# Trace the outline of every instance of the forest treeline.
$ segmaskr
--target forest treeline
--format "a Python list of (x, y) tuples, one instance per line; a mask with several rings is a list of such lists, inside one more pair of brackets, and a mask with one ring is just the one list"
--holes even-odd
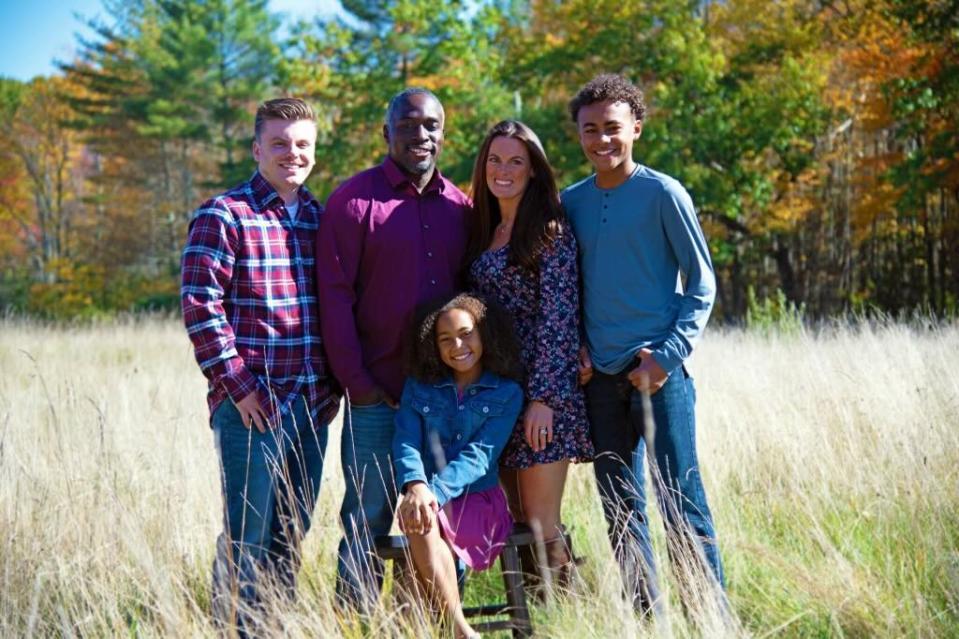
[(621, 72), (643, 85), (650, 108), (636, 160), (681, 179), (694, 197), (711, 247), (719, 281), (718, 317), (736, 322), (759, 300), (801, 308), (812, 318), (857, 311), (956, 313), (959, 296), (959, 0), (715, 1), (638, 0), (342, 1), (344, 11), (335, 17), (286, 24), (263, 0), (104, 0), (105, 19), (92, 23), (75, 59), (60, 61), (58, 73), (25, 83), (0, 78), (0, 308), (55, 318), (176, 306), (179, 256), (190, 213), (202, 199), (250, 175), (251, 117), (259, 100), (292, 94), (309, 99), (319, 113), (318, 163), (308, 184), (322, 200), (345, 177), (383, 158), (382, 116), (389, 96), (406, 85), (420, 85), (437, 92), (447, 109), (447, 138), (440, 168), (465, 188), (479, 142), (490, 124), (505, 117), (520, 117), (539, 133), (563, 186), (589, 173), (565, 106), (579, 85), (600, 71)]

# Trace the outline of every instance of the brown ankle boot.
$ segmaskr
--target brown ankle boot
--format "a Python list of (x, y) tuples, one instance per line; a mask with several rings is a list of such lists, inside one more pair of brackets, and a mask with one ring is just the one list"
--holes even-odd
[(528, 595), (533, 597), (542, 602), (543, 598), (543, 581), (540, 572), (539, 562), (536, 557), (536, 542), (532, 544), (518, 547), (518, 552), (521, 565), (523, 583)]
[(553, 587), (557, 593), (569, 593), (574, 581), (577, 566), (583, 562), (582, 558), (576, 557), (573, 551), (571, 537), (565, 526), (560, 525), (561, 534), (545, 543), (546, 557), (552, 580)]

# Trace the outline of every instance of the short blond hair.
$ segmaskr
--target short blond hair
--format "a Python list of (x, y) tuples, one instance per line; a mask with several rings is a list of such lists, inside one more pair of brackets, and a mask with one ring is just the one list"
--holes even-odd
[(254, 135), (258, 139), (266, 120), (284, 120), (288, 121), (305, 120), (315, 122), (315, 114), (311, 106), (302, 99), (289, 97), (267, 100), (258, 107), (255, 118)]

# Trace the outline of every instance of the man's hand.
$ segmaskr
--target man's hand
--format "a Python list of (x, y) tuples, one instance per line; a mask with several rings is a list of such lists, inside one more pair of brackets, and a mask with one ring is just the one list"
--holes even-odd
[(526, 440), (533, 450), (537, 452), (544, 449), (548, 443), (552, 442), (553, 436), (553, 410), (542, 402), (534, 400), (528, 404), (524, 417), (524, 428)]
[(413, 534), (424, 535), (430, 532), (436, 521), (436, 514), (439, 508), (436, 498), (424, 482), (419, 481), (408, 484), (405, 493), (398, 509), (399, 521), (400, 528), (404, 534)]
[(362, 407), (372, 406), (382, 402), (384, 402), (394, 409), (398, 408), (398, 403), (387, 394), (379, 387), (374, 387), (372, 390), (360, 395), (350, 396), (350, 402), (351, 406)]
[(593, 375), (593, 369), (591, 359), (588, 350), (586, 346), (581, 346), (579, 350), (579, 385), (586, 385), (591, 379)]
[(257, 391), (255, 390), (238, 402), (234, 402), (243, 423), (248, 430), (253, 423), (260, 433), (265, 433), (270, 423), (268, 416), (262, 409), (259, 400)]
[(655, 360), (650, 349), (646, 348), (642, 348), (636, 356), (640, 361), (640, 365), (629, 372), (627, 376), (629, 380), (637, 390), (647, 392), (651, 395), (656, 393), (665, 383), (668, 378), (668, 374)]

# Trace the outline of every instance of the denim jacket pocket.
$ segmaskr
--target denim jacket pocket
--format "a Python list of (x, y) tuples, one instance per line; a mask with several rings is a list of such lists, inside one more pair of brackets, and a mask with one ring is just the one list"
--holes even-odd
[(448, 408), (443, 402), (434, 397), (420, 395), (416, 395), (411, 398), (411, 405), (414, 411), (421, 415), (423, 421), (427, 426), (429, 431), (438, 432), (445, 446), (450, 436), (449, 427), (447, 423), (449, 417)]
[(479, 417), (483, 418), (496, 417), (502, 416), (506, 408), (506, 402), (497, 398), (487, 397), (480, 398), (471, 400), (468, 405), (472, 412)]

